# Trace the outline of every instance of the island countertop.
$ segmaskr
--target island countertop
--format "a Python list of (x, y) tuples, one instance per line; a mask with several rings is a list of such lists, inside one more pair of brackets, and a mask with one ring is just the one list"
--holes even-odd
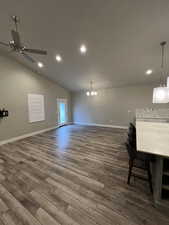
[(137, 150), (140, 151), (144, 152), (158, 155), (162, 156), (169, 157), (169, 119), (161, 118), (142, 118), (136, 120), (137, 138)]
[(148, 117), (150, 118), (137, 118), (136, 122), (140, 121), (145, 122), (154, 122), (159, 123), (157, 122), (165, 123), (169, 123), (169, 118), (157, 118), (159, 117), (155, 118), (151, 117), (153, 118)]

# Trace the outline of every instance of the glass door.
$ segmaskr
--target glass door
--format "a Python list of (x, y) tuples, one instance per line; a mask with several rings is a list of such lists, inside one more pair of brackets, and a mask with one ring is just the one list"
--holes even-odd
[(57, 102), (58, 116), (58, 125), (62, 126), (63, 125), (67, 123), (67, 117), (68, 119), (67, 112), (67, 100), (65, 99), (58, 99)]

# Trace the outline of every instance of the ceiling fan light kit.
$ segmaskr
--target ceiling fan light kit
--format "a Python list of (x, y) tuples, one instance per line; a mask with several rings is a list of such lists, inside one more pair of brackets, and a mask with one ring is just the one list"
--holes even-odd
[(11, 32), (12, 40), (8, 43), (0, 42), (0, 45), (2, 45), (6, 47), (11, 48), (13, 52), (16, 52), (22, 54), (23, 57), (27, 60), (32, 63), (36, 63), (36, 59), (35, 61), (31, 56), (26, 53), (29, 53), (34, 54), (47, 55), (47, 51), (38, 49), (34, 49), (26, 48), (21, 42), (20, 35), (18, 31), (18, 24), (20, 20), (19, 17), (15, 16), (13, 16), (11, 17), (15, 25), (15, 29), (12, 29)]

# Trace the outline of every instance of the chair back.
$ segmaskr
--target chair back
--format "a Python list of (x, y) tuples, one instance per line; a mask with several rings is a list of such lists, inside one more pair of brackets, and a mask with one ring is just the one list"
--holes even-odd
[(131, 144), (126, 143), (126, 147), (128, 152), (129, 158), (133, 160), (136, 159), (137, 155), (137, 152), (135, 148), (130, 145)]
[(128, 132), (128, 136), (126, 146), (128, 152), (129, 158), (133, 160), (137, 157), (136, 142), (136, 130), (135, 126), (131, 123), (130, 123)]

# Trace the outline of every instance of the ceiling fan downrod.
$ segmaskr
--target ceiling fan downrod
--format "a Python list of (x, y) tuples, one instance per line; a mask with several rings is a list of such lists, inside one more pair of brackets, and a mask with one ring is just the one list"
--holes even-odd
[(15, 23), (15, 28), (17, 32), (18, 30), (18, 23), (20, 22), (20, 18), (17, 16), (13, 16), (11, 17), (14, 23)]

